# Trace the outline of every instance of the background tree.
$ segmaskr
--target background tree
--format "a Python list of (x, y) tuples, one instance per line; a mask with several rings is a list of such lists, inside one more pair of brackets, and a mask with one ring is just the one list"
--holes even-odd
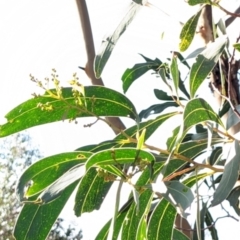
[[(186, 239), (191, 238), (204, 239), (205, 229), (209, 229), (213, 238), (218, 239), (215, 223), (220, 218), (212, 219), (211, 208), (227, 200), (239, 215), (238, 199), (239, 195), (238, 179), (239, 175), (239, 142), (235, 134), (237, 130), (232, 131), (239, 122), (237, 88), (234, 84), (238, 83), (236, 76), (238, 69), (234, 64), (235, 51), (239, 49), (238, 38), (234, 45), (234, 50), (230, 50), (223, 20), (211, 26), (209, 8), (218, 7), (235, 18), (239, 15), (226, 10), (216, 1), (188, 1), (188, 5), (205, 4), (184, 25), (181, 32), (179, 50), (184, 51), (188, 49), (196, 33), (200, 33), (206, 43), (211, 42), (203, 49), (198, 49), (190, 55), (195, 58), (194, 64), (188, 63), (189, 56), (183, 56), (178, 52), (173, 52), (168, 59), (151, 59), (142, 55), (145, 62), (136, 64), (124, 72), (122, 78), (124, 93), (144, 73), (151, 70), (166, 86), (167, 90), (154, 89), (154, 93), (159, 102), (142, 111), (138, 114), (133, 103), (119, 92), (100, 86), (82, 86), (75, 74), (70, 82), (71, 88), (62, 88), (55, 70), (52, 75), (53, 89), (45, 87), (50, 80), (40, 81), (32, 76), (32, 80), (45, 90), (45, 95), (38, 95), (14, 109), (7, 115), (8, 123), (1, 126), (0, 133), (2, 137), (33, 126), (68, 119), (72, 121), (80, 117), (94, 116), (97, 120), (106, 122), (114, 131), (119, 133), (115, 138), (103, 143), (81, 147), (77, 151), (58, 154), (41, 160), (30, 167), (21, 177), (17, 188), (19, 197), (25, 204), (21, 212), (14, 233), (18, 239), (27, 239), (35, 236), (33, 230), (39, 227), (38, 238), (42, 239), (46, 237), (53, 223), (73, 190), (77, 188), (74, 210), (77, 216), (99, 208), (113, 181), (119, 182), (119, 189), (116, 198), (115, 216), (103, 227), (96, 239), (106, 239), (110, 233), (115, 240), (121, 234), (121, 239)], [(96, 77), (99, 78), (110, 55), (119, 38), (124, 32), (140, 9), (150, 4), (145, 1), (134, 1), (125, 17), (114, 32), (105, 39), (100, 50), (95, 59), (94, 68)], [(165, 138), (166, 148), (160, 148), (156, 145), (150, 145), (146, 141), (166, 121), (180, 115), (179, 125), (172, 128), (172, 136)], [(212, 80), (210, 86), (220, 100), (220, 109), (214, 110), (213, 106), (200, 97), (199, 88), (210, 75)], [(183, 226), (181, 219), (187, 218), (187, 209), (195, 203), (198, 211), (193, 231)], [(136, 124), (125, 130), (113, 124), (111, 119), (103, 117), (130, 117)], [(124, 206), (119, 207), (120, 190), (123, 184), (130, 184), (133, 192)], [(183, 66), (189, 70), (189, 84), (182, 80)], [(204, 196), (199, 189), (203, 186), (212, 191), (211, 196)], [(174, 111), (164, 112), (168, 107), (178, 107)], [(32, 180), (33, 184), (25, 191), (25, 185)], [(155, 119), (145, 120), (154, 114), (158, 114)], [(204, 21), (197, 30), (199, 19)], [(225, 114), (226, 124), (221, 119)], [(212, 38), (207, 29), (213, 31)], [(223, 65), (230, 58), (230, 63)], [(26, 223), (25, 215), (29, 217)], [(32, 119), (27, 122), (23, 119)]]

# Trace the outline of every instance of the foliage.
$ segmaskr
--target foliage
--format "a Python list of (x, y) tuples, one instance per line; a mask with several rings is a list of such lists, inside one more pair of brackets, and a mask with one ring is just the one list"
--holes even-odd
[[(196, 56), (195, 62), (191, 65), (179, 52), (173, 52), (168, 60), (152, 60), (144, 56), (145, 63), (138, 63), (123, 73), (122, 79), (124, 93), (128, 90), (138, 78), (147, 71), (154, 71), (155, 75), (160, 78), (170, 91), (165, 92), (161, 89), (154, 89), (157, 103), (138, 113), (130, 99), (121, 93), (102, 86), (83, 86), (74, 75), (69, 88), (62, 88), (57, 75), (54, 70), (51, 81), (46, 78), (46, 82), (53, 82), (54, 87), (50, 89), (45, 87), (45, 82), (32, 78), (46, 92), (42, 95), (37, 95), (16, 107), (6, 115), (8, 122), (0, 126), (0, 136), (3, 137), (31, 127), (63, 120), (75, 121), (79, 118), (92, 116), (114, 128), (105, 117), (127, 117), (132, 119), (133, 126), (120, 132), (115, 138), (95, 145), (83, 146), (74, 151), (47, 157), (33, 164), (22, 174), (17, 185), (18, 196), (24, 204), (15, 227), (14, 236), (18, 239), (42, 239), (46, 238), (53, 224), (72, 193), (76, 189), (74, 212), (77, 215), (99, 209), (113, 182), (119, 182), (119, 193), (123, 184), (131, 184), (132, 192), (124, 206), (119, 206), (119, 194), (117, 194), (114, 217), (104, 226), (95, 239), (107, 239), (111, 233), (110, 239), (150, 239), (189, 239), (175, 224), (177, 214), (186, 219), (188, 212), (188, 208), (195, 203), (199, 213), (196, 218), (195, 227), (198, 239), (204, 238), (204, 227), (208, 228), (213, 238), (217, 240), (217, 231), (210, 211), (212, 207), (228, 200), (238, 215), (239, 214), (238, 199), (240, 194), (238, 185), (240, 161), (239, 154), (240, 148), (238, 139), (228, 131), (221, 119), (223, 112), (231, 111), (238, 116), (236, 103), (225, 92), (219, 92), (225, 104), (223, 109), (215, 110), (212, 105), (200, 96), (199, 89), (203, 82), (219, 63), (221, 58), (228, 52), (228, 37), (219, 35), (214, 42), (210, 44)], [(95, 60), (96, 77), (100, 76), (117, 40), (126, 29), (141, 6), (136, 4), (132, 3), (131, 9), (116, 30), (103, 45)], [(166, 143), (165, 150), (155, 145), (149, 145), (147, 141), (163, 123), (178, 116), (182, 119), (172, 127), (172, 137), (160, 136)], [(190, 45), (196, 30), (196, 24), (200, 14), (196, 13), (184, 26), (180, 36), (180, 50), (186, 50)], [(189, 82), (188, 86), (181, 78), (181, 73), (184, 66), (189, 68)], [(215, 1), (189, 1), (190, 5), (203, 3), (219, 6)], [(211, 191), (211, 196), (203, 196), (200, 191), (202, 187)], [(146, 120), (151, 114), (156, 116)], [(222, 87), (225, 79), (221, 78)], [(234, 125), (240, 121), (233, 120)], [(217, 24), (215, 30), (220, 30)]]
[(0, 150), (0, 166), (1, 176), (0, 180), (1, 184), (0, 195), (0, 216), (1, 220), (0, 229), (0, 234), (3, 239), (13, 239), (12, 233), (15, 222), (18, 215), (21, 209), (22, 204), (16, 199), (15, 190), (17, 182), (18, 177), (20, 176), (21, 172), (34, 162), (41, 157), (40, 150), (31, 144), (31, 140), (28, 134), (23, 132), (15, 134), (1, 141)]

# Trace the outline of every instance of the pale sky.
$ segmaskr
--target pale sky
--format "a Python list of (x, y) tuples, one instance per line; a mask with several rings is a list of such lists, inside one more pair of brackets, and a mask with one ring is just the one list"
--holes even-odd
[[(90, 84), (84, 73), (78, 66), (85, 66), (86, 57), (77, 8), (74, 0), (24, 0), (20, 1), (14, 0), (0, 1), (0, 27), (1, 31), (0, 46), (0, 80), (1, 84), (0, 93), (0, 124), (5, 122), (4, 116), (7, 112), (20, 103), (30, 98), (32, 93), (39, 90), (29, 79), (30, 73), (40, 79), (50, 76), (52, 67), (56, 69), (63, 86), (67, 85), (67, 81), (71, 79), (72, 74), (76, 72), (81, 80), (86, 86)], [(157, 8), (146, 8), (142, 10), (119, 42), (103, 73), (103, 79), (106, 86), (121, 91), (121, 76), (126, 68), (132, 67), (134, 63), (144, 61), (137, 53), (141, 53), (152, 59), (156, 57), (164, 60), (171, 50), (177, 50), (179, 27), (177, 20), (186, 21), (191, 15), (184, 1), (176, 0), (167, 1), (163, 0), (150, 0)], [(114, 135), (111, 129), (101, 123), (85, 129), (82, 125), (93, 122), (90, 118), (78, 120), (78, 125), (60, 122), (30, 129), (29, 132), (46, 156), (66, 151), (72, 151), (78, 147), (111, 139)], [(88, 0), (89, 10), (92, 23), (92, 28), (97, 52), (102, 40), (106, 34), (114, 28), (118, 22), (124, 15), (131, 1), (127, 0)], [(156, 101), (152, 93), (153, 89), (162, 86), (159, 79), (153, 77), (148, 73), (131, 87), (126, 95), (136, 104), (138, 111), (147, 107)], [(72, 216), (73, 221), (78, 221), (83, 230), (84, 240), (92, 240), (102, 226), (113, 212), (109, 211), (109, 204), (115, 202), (110, 200), (103, 205), (105, 219), (98, 214), (94, 216), (94, 220), (99, 219), (101, 223), (94, 222), (94, 228), (91, 219), (94, 215), (86, 214), (78, 220)], [(174, 17), (174, 21), (156, 9), (160, 8)], [(227, 239), (237, 240), (236, 233), (232, 232), (232, 236)], [(135, 123), (130, 120), (123, 120), (129, 126)], [(163, 32), (165, 32), (163, 40), (160, 39)], [(232, 225), (236, 223), (229, 219)]]

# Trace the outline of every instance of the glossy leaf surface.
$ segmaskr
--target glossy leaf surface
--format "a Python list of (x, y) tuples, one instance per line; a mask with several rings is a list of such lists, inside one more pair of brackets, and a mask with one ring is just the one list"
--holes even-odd
[[(100, 86), (89, 86), (84, 88), (85, 94), (81, 101), (86, 103), (81, 105), (75, 103), (75, 98), (73, 97), (71, 88), (66, 88), (62, 89), (62, 93), (64, 100), (55, 98), (48, 95), (48, 93), (42, 96), (28, 100), (15, 108), (6, 115), (8, 122), (5, 124), (0, 126), (0, 137), (3, 137), (31, 127), (52, 122), (61, 121), (65, 119), (74, 119), (79, 117), (102, 116), (122, 116), (129, 117), (133, 119), (137, 119), (137, 114), (134, 106), (129, 99), (116, 91)], [(38, 104), (47, 104), (51, 106), (51, 110), (41, 110)]]
[(112, 35), (107, 36), (105, 40), (103, 41), (100, 49), (96, 56), (95, 60), (94, 65), (95, 74), (97, 78), (101, 78), (100, 77), (105, 66), (108, 60), (111, 55), (114, 48), (121, 35), (125, 32), (127, 28), (134, 18), (137, 13), (140, 9), (141, 5), (134, 3), (132, 3), (129, 10), (123, 19), (115, 30)]

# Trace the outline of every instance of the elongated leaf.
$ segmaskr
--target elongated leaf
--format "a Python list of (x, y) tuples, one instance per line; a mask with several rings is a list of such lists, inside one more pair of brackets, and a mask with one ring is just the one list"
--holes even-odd
[(203, 99), (201, 98), (197, 98), (199, 99), (194, 99), (188, 102), (184, 110), (184, 116), (183, 114), (184, 120), (184, 130), (190, 129), (192, 126), (196, 125), (205, 121), (212, 121), (216, 123), (221, 125), (223, 128), (224, 126), (221, 120), (218, 115), (214, 112), (210, 105)]
[(177, 210), (177, 211), (181, 216), (186, 217), (187, 215), (185, 211), (192, 203), (194, 199), (194, 196), (190, 188), (183, 184), (178, 181), (170, 181), (162, 182), (163, 181), (151, 184), (152, 189), (158, 196), (162, 196), (163, 197), (174, 206)]
[(140, 119), (146, 118), (153, 114), (158, 114), (160, 113), (169, 107), (178, 107), (179, 105), (175, 102), (164, 102), (166, 103), (159, 104), (155, 104), (144, 110), (142, 110), (139, 114)]
[(146, 190), (140, 195), (139, 200), (139, 207), (134, 203), (132, 204), (124, 221), (123, 226), (121, 239), (131, 240), (134, 239), (142, 239), (146, 238), (146, 234), (147, 234), (146, 230), (147, 226), (147, 221), (146, 223), (148, 213), (150, 208), (153, 195), (153, 194), (150, 190)]
[(97, 172), (96, 169), (92, 168), (87, 172), (85, 176), (81, 179), (75, 199), (75, 203), (74, 210), (76, 216), (80, 216), (85, 212), (90, 212), (94, 210), (98, 210), (100, 207), (111, 186), (112, 186), (112, 182), (105, 182), (103, 177), (99, 177)]
[(163, 198), (162, 198), (157, 205), (153, 211), (150, 218), (148, 225), (148, 232), (147, 236), (148, 236), (147, 240), (154, 240), (158, 239), (159, 240), (172, 239), (173, 230), (174, 226), (175, 218), (177, 213), (174, 207), (168, 202)]
[(173, 236), (173, 240), (189, 240), (189, 238), (184, 234), (180, 231), (176, 229), (174, 229)]
[(178, 96), (179, 80), (180, 80), (179, 75), (178, 65), (177, 61), (177, 57), (173, 54), (171, 63), (170, 68), (171, 75), (173, 80), (174, 85), (176, 94)]
[(232, 144), (229, 154), (227, 158), (226, 163), (224, 170), (223, 175), (219, 184), (213, 196), (213, 201), (212, 199), (211, 205), (214, 206), (221, 203), (221, 202), (227, 198), (234, 186), (238, 178), (240, 166), (240, 157), (239, 159), (240, 153), (240, 148), (239, 144), (237, 140), (235, 140)]
[[(65, 100), (53, 98), (46, 93), (42, 96), (28, 100), (15, 108), (6, 115), (8, 122), (5, 124), (0, 126), (0, 137), (3, 137), (31, 127), (52, 122), (59, 121), (66, 119), (74, 119), (79, 117), (98, 116), (122, 116), (129, 117), (133, 119), (137, 119), (137, 114), (134, 106), (129, 99), (122, 94), (110, 89), (100, 86), (87, 86), (85, 89), (85, 95), (81, 100), (87, 104), (80, 105), (76, 103), (72, 93), (72, 88), (66, 88), (62, 89), (62, 95)], [(47, 104), (51, 106), (51, 110), (41, 110), (38, 104)]]
[[(237, 116), (235, 112), (230, 108), (228, 114), (227, 118), (226, 127), (227, 130), (233, 126), (234, 126), (240, 122), (240, 120), (239, 116)], [(239, 113), (240, 109), (240, 105), (237, 105), (236, 108), (236, 109)]]
[[(133, 201), (133, 198), (130, 198), (119, 211), (116, 217), (113, 233), (112, 240), (117, 240), (119, 236), (120, 231), (123, 225), (123, 222)], [(100, 231), (95, 239), (96, 240), (107, 240), (108, 235), (112, 219), (110, 219), (104, 226)]]
[(48, 204), (41, 205), (35, 204), (25, 204), (22, 209), (20, 214), (18, 217), (14, 230), (14, 236), (16, 240), (42, 240), (46, 238), (58, 216), (67, 202), (72, 193), (77, 185), (78, 182), (73, 183), (64, 190), (63, 191), (61, 196)]
[(132, 3), (130, 8), (129, 10), (112, 35), (108, 36), (102, 43), (101, 48), (97, 55), (95, 59), (94, 66), (95, 74), (97, 78), (100, 78), (102, 72), (117, 42), (122, 34), (124, 33), (128, 26), (130, 24), (141, 7), (141, 5), (134, 3)]
[(194, 6), (192, 5), (203, 4), (211, 4), (211, 1), (209, 0), (189, 0), (187, 1), (189, 5)]
[[(38, 193), (44, 189), (51, 184), (66, 172), (73, 167), (77, 165), (86, 162), (87, 158), (91, 156), (91, 153), (87, 152), (80, 151), (76, 152), (71, 152), (59, 154), (42, 159), (33, 164), (23, 173), (18, 181), (17, 186), (17, 193), (21, 201), (25, 197), (29, 197)], [(32, 185), (28, 188), (26, 192), (23, 190), (28, 186), (30, 181), (32, 181)]]
[(124, 93), (126, 93), (128, 89), (134, 81), (140, 77), (147, 72), (147, 71), (152, 70), (156, 71), (159, 66), (159, 63), (157, 62), (145, 62), (147, 63), (142, 63), (136, 64), (131, 68), (126, 69), (126, 70), (123, 75), (121, 79), (122, 79), (123, 83), (123, 87)]
[(136, 161), (143, 161), (147, 163), (145, 164), (150, 164), (155, 159), (153, 155), (150, 153), (142, 150), (138, 150), (135, 148), (120, 148), (118, 149), (110, 149), (101, 151), (94, 154), (89, 158), (85, 165), (87, 170), (92, 167), (95, 166), (109, 165), (114, 164), (112, 165), (129, 164), (133, 163)]
[(211, 43), (208, 44), (206, 49), (200, 54), (198, 56), (195, 63), (193, 65), (190, 72), (190, 95), (192, 99), (195, 95), (195, 94), (199, 87), (202, 83), (207, 77), (217, 63), (219, 58), (221, 55), (227, 43), (227, 39), (224, 35), (223, 37), (217, 38), (215, 42)]
[(184, 25), (181, 31), (180, 36), (181, 41), (179, 45), (180, 52), (181, 51), (185, 51), (190, 45), (195, 35), (198, 22), (201, 13), (201, 9), (200, 11), (189, 19)]
[(240, 186), (237, 186), (237, 187), (233, 189), (227, 198), (227, 199), (229, 202), (230, 206), (232, 206), (238, 216), (240, 216), (240, 208), (239, 204), (240, 190)]
[[(154, 93), (156, 97), (160, 100), (166, 101), (170, 101), (177, 100), (177, 97), (175, 96), (171, 96), (167, 95), (167, 93), (163, 91), (158, 89), (154, 89)], [(179, 97), (179, 100), (186, 100), (185, 98)]]
[(59, 178), (53, 183), (44, 190), (38, 197), (37, 201), (39, 201), (42, 203), (48, 203), (59, 197), (62, 193), (64, 189), (65, 189), (74, 182), (78, 180), (83, 177), (85, 173), (85, 168), (84, 170), (83, 164), (80, 164), (75, 166), (69, 170)]

